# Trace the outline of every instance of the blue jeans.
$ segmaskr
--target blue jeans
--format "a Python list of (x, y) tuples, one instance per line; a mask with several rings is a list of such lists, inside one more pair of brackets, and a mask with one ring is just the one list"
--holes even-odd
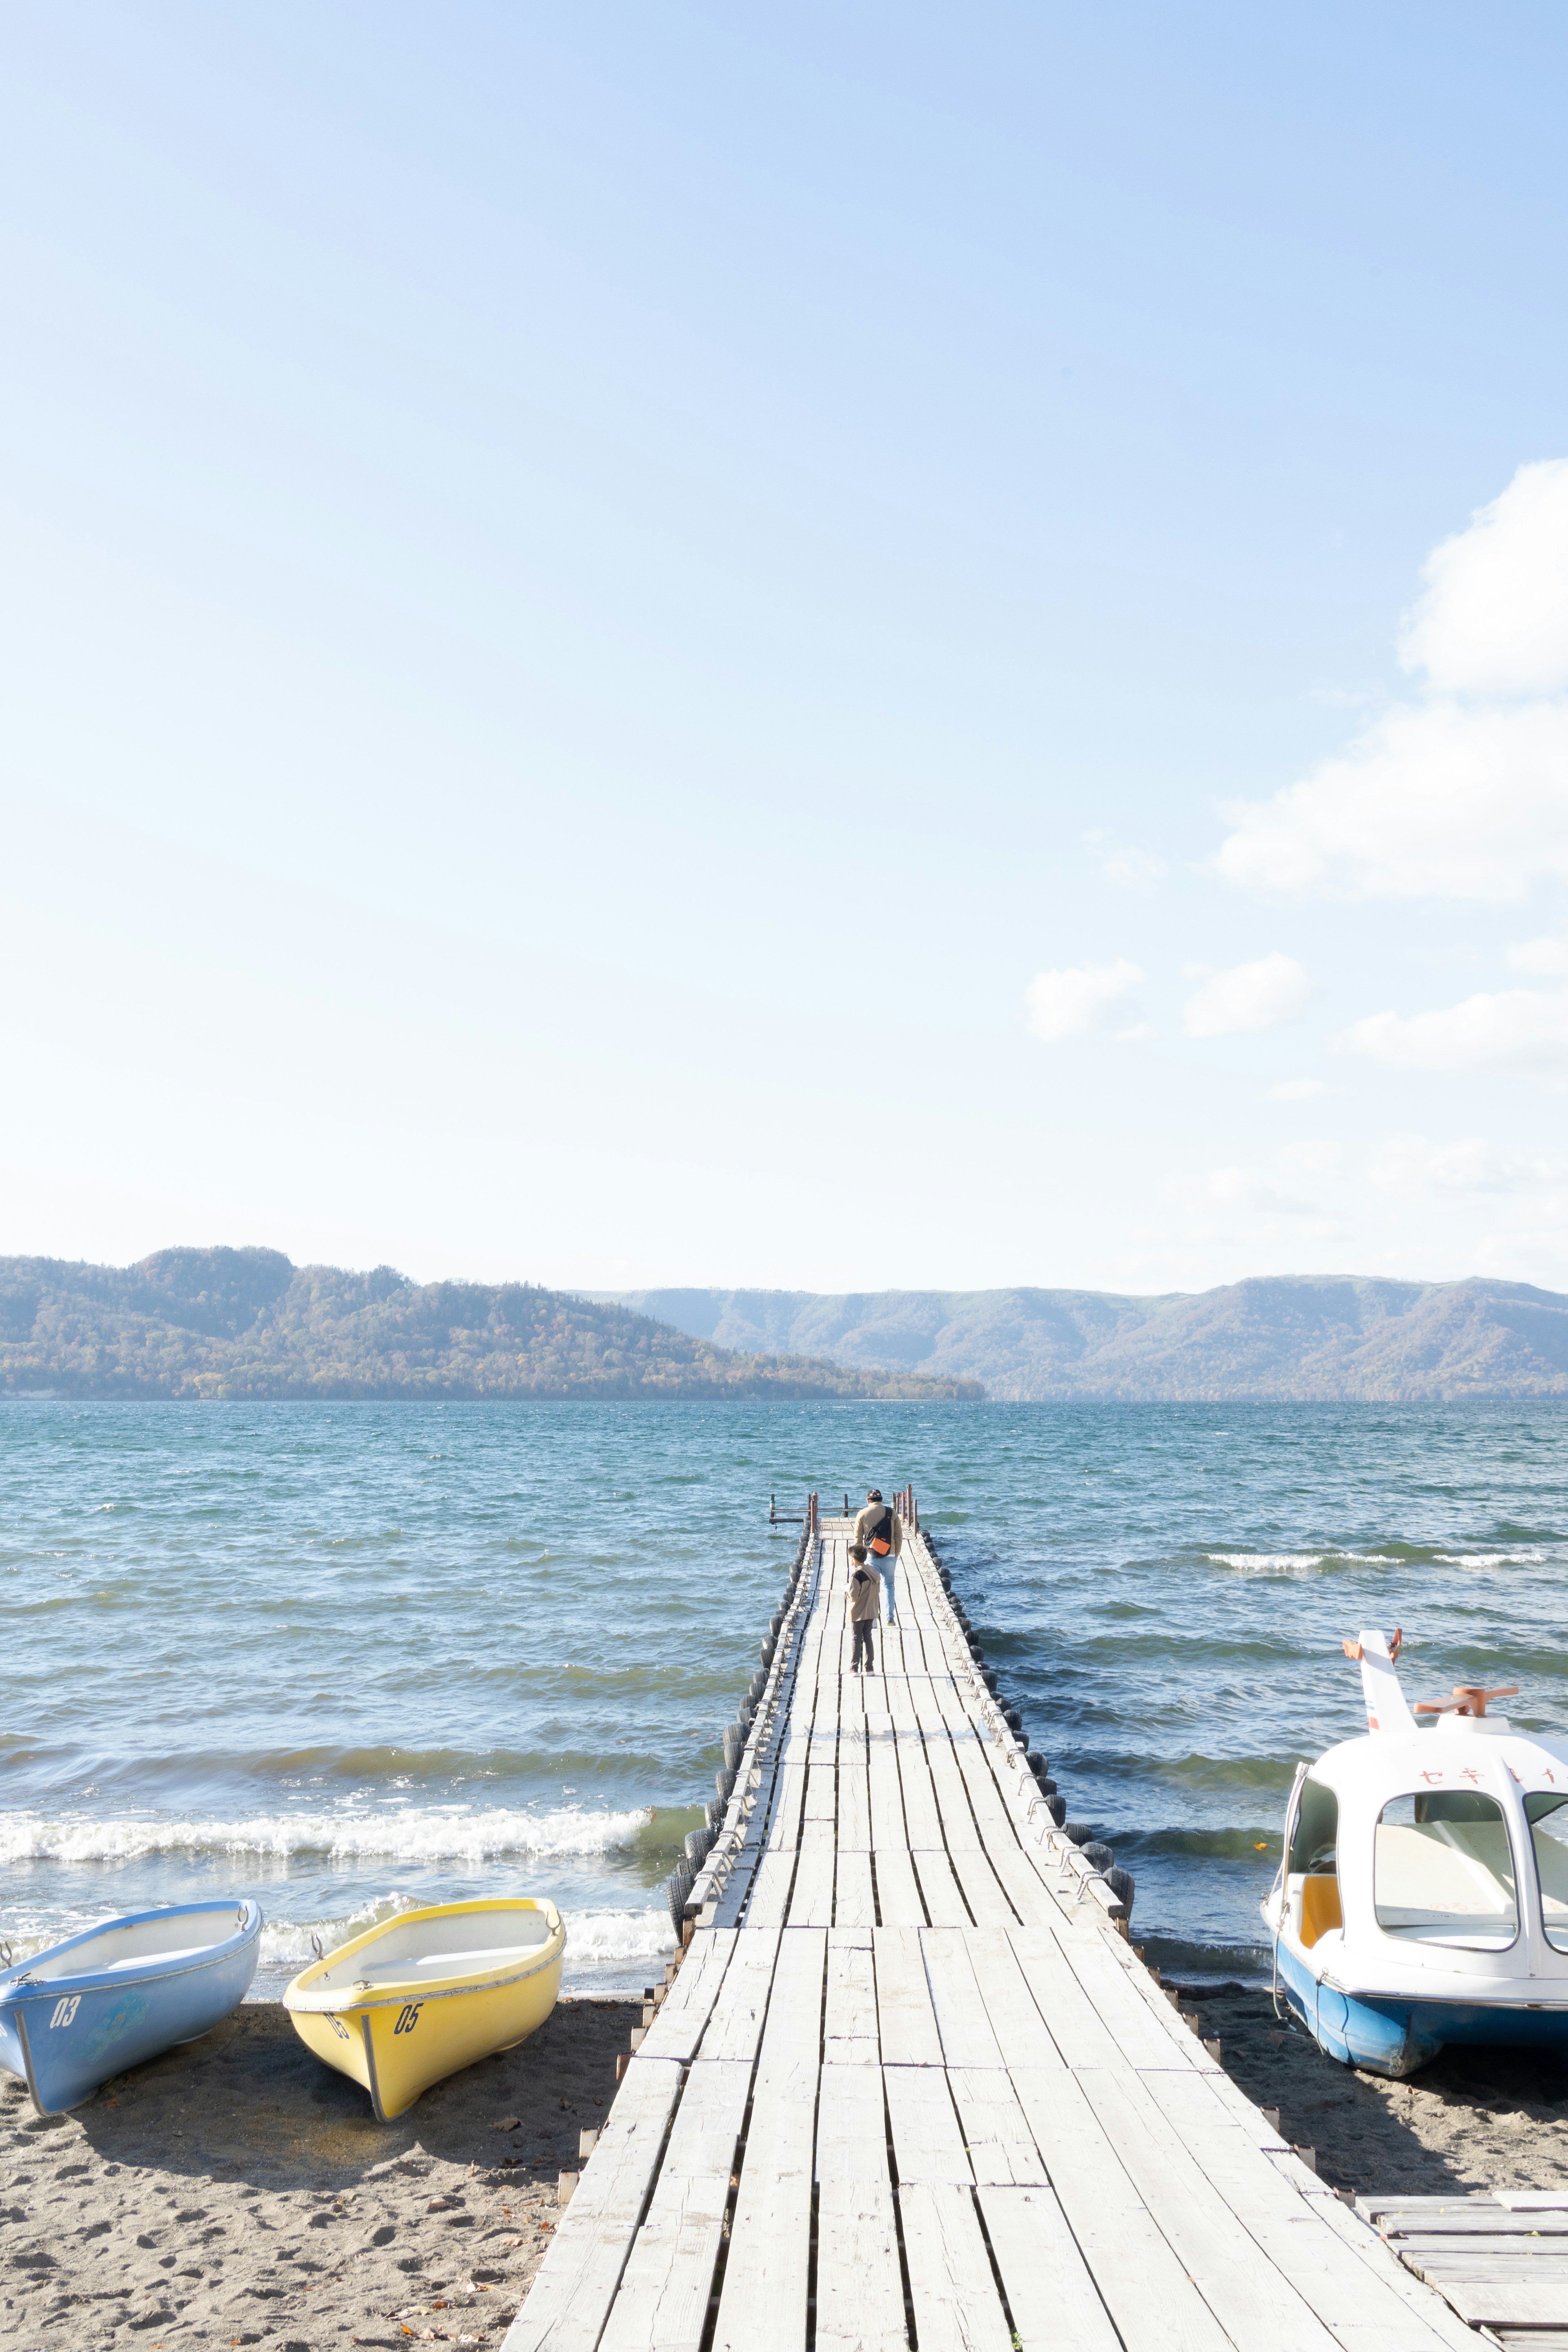
[(898, 1555), (890, 1552), (883, 1559), (874, 1553), (869, 1556), (877, 1564), (885, 1581), (886, 1622), (890, 1626), (896, 1622), (896, 1574)]

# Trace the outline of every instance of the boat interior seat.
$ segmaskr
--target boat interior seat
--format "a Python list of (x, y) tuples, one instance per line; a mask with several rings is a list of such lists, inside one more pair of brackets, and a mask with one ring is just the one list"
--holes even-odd
[(100, 1964), (107, 1973), (142, 1967), (154, 1959), (161, 1964), (175, 1962), (207, 1953), (213, 1949), (212, 1943), (205, 1942), (183, 1947), (149, 1951), (145, 1949), (130, 1952), (123, 1957)]
[(1304, 1948), (1311, 1948), (1328, 1930), (1342, 1928), (1343, 1920), (1337, 1874), (1310, 1874), (1303, 1878), (1301, 1889), (1300, 1939)]
[(205, 1916), (200, 1913), (140, 1921), (131, 1926), (108, 1928), (65, 1950), (46, 1952), (27, 1964), (30, 1973), (40, 1980), (132, 1970), (154, 1963), (168, 1964), (203, 1957), (227, 1941), (236, 1929), (237, 1906), (228, 1903), (216, 1906)]
[(371, 1958), (357, 1966), (353, 1982), (364, 1979), (374, 1983), (405, 1981), (418, 1975), (432, 1978), (496, 1969), (539, 1952), (541, 1938), (502, 1946), (487, 1946), (477, 1948), (447, 1948), (381, 1960)]

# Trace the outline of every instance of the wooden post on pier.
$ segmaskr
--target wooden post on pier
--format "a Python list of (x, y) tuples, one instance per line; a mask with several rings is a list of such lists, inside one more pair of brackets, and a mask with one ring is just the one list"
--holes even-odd
[(1271, 2120), (1245, 2097), (1116, 1928), (1122, 1898), (1055, 1822), (1029, 1759), (975, 1665), (909, 1484), (897, 1627), (881, 1626), (876, 1671), (854, 1675), (845, 1600), (847, 1529), (825, 1535), (815, 1490), (723, 1822), (683, 1906), (689, 1948), (638, 2044), (502, 2352), (806, 2352), (807, 2345), (975, 2352), (1059, 2345), (1067, 2352), (1477, 2352), (1479, 2338), (1291, 2151)]

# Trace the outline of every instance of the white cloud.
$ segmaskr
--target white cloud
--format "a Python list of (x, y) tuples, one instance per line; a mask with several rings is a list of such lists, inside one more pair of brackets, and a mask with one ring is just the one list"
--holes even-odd
[(1189, 1037), (1203, 1038), (1268, 1032), (1300, 1016), (1310, 997), (1310, 981), (1303, 966), (1291, 957), (1277, 952), (1233, 968), (1212, 973), (1187, 1001), (1184, 1009), (1184, 1031)]
[(1502, 903), (1524, 896), (1540, 877), (1568, 877), (1568, 700), (1555, 698), (1568, 684), (1568, 459), (1523, 466), (1507, 490), (1428, 560), (1424, 590), (1400, 646), (1405, 666), (1426, 672), (1425, 698), (1394, 706), (1346, 750), (1266, 803), (1238, 803), (1226, 812), (1234, 826), (1215, 859), (1220, 875), (1244, 887), (1285, 893), (1326, 890), (1363, 897), (1433, 896)]
[(1568, 459), (1523, 465), (1500, 497), (1474, 515), (1468, 529), (1438, 545), (1424, 566), (1425, 592), (1407, 622), (1399, 651), (1405, 667), (1424, 670), (1438, 692), (1509, 696), (1552, 695), (1568, 686)]
[(1568, 1067), (1568, 992), (1517, 990), (1475, 995), (1454, 1006), (1405, 1017), (1388, 1011), (1354, 1023), (1342, 1040), (1352, 1049), (1393, 1066), (1439, 1071), (1557, 1071)]
[(1100, 859), (1100, 869), (1105, 878), (1119, 887), (1142, 892), (1154, 888), (1164, 877), (1168, 870), (1166, 860), (1136, 845), (1119, 845), (1105, 828), (1096, 827), (1086, 830), (1081, 837), (1086, 847)]
[(1331, 1210), (1324, 1192), (1340, 1172), (1341, 1147), (1330, 1140), (1292, 1145), (1276, 1155), (1269, 1167), (1231, 1166), (1213, 1170), (1207, 1181), (1210, 1199), (1225, 1208), (1270, 1216), (1321, 1219)]
[(1104, 1027), (1114, 1007), (1142, 982), (1145, 975), (1139, 966), (1122, 960), (1110, 963), (1047, 971), (1037, 975), (1025, 992), (1029, 1024), (1036, 1036), (1051, 1044)]
[(1552, 702), (1477, 709), (1446, 701), (1394, 708), (1350, 749), (1267, 803), (1239, 804), (1228, 811), (1236, 825), (1215, 859), (1220, 875), (1241, 887), (1283, 894), (1329, 889), (1363, 897), (1432, 896), (1495, 902), (1520, 898), (1541, 876), (1568, 877), (1568, 705)]
[(1387, 1139), (1373, 1154), (1368, 1171), (1373, 1183), (1407, 1201), (1436, 1197), (1533, 1193), (1560, 1185), (1568, 1174), (1568, 1163), (1502, 1150), (1481, 1137), (1468, 1137), (1439, 1144), (1417, 1134)]
[(1164, 861), (1142, 850), (1131, 848), (1116, 852), (1103, 861), (1102, 871), (1106, 878), (1118, 887), (1137, 890), (1151, 890), (1164, 877), (1167, 868)]
[(1568, 939), (1542, 938), (1511, 946), (1508, 950), (1506, 961), (1511, 970), (1537, 977), (1568, 977)]
[(1304, 1100), (1320, 1096), (1327, 1091), (1326, 1082), (1320, 1078), (1304, 1076), (1277, 1082), (1265, 1090), (1262, 1100), (1287, 1102)]

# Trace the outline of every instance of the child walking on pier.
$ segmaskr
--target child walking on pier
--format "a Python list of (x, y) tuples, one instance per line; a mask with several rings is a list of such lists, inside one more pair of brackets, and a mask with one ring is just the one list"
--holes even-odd
[(849, 1547), (849, 1612), (854, 1640), (852, 1673), (861, 1673), (863, 1657), (867, 1672), (876, 1672), (873, 1645), (874, 1627), (881, 1597), (881, 1579), (875, 1570), (868, 1566), (866, 1548), (858, 1542)]

